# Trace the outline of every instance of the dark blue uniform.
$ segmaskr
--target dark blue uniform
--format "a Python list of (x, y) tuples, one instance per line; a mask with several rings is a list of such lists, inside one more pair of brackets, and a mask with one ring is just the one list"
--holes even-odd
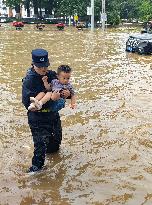
[[(60, 117), (58, 111), (63, 108), (65, 104), (65, 100), (64, 99), (60, 99), (56, 101), (51, 101), (51, 100), (44, 105), (40, 111), (34, 111), (36, 112), (28, 111), (27, 113), (28, 117), (28, 121), (31, 131), (33, 137), (34, 145), (34, 155), (32, 159), (32, 170), (36, 171), (42, 168), (43, 164), (44, 166), (45, 156), (46, 152), (50, 153), (54, 152), (58, 150), (61, 143), (62, 137), (62, 131)], [(30, 104), (30, 97), (35, 97), (39, 92), (43, 92), (45, 89), (44, 84), (42, 80), (42, 76), (35, 72), (34, 68), (30, 68), (27, 72), (27, 73), (24, 79), (23, 77), (22, 92), (22, 102), (26, 108), (27, 109)], [(48, 71), (47, 75), (49, 84), (53, 79), (57, 78), (56, 73), (55, 71)]]

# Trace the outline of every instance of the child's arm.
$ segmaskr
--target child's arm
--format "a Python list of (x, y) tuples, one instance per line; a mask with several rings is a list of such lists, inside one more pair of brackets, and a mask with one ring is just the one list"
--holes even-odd
[(75, 107), (76, 109), (76, 95), (72, 95), (71, 97), (71, 101), (70, 108), (74, 109)]
[(48, 83), (48, 77), (46, 76), (45, 75), (42, 79), (43, 82), (46, 89), (46, 90), (50, 91), (51, 89), (51, 85), (52, 84)]

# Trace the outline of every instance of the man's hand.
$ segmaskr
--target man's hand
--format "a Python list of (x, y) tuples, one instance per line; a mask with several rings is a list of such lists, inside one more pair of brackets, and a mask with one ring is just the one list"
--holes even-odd
[(37, 108), (33, 108), (29, 111), (35, 112), (39, 110)]
[(59, 98), (60, 100), (60, 95), (59, 91), (56, 91), (52, 92), (51, 100), (52, 99), (54, 101), (58, 100)]
[(68, 89), (64, 89), (61, 93), (61, 95), (65, 98), (69, 97), (70, 95), (70, 91)]

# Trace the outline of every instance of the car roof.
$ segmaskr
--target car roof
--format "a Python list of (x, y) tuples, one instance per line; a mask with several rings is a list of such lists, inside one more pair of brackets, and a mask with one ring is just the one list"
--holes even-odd
[(134, 38), (142, 40), (151, 40), (152, 38), (152, 34), (144, 33), (146, 34), (136, 34), (128, 36), (131, 38)]

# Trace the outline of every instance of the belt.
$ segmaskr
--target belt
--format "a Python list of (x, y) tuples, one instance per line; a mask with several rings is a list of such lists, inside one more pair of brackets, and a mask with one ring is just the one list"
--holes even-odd
[(43, 110), (38, 110), (38, 112), (46, 112), (44, 113), (48, 112), (52, 112), (51, 111), (50, 109), (41, 109)]

